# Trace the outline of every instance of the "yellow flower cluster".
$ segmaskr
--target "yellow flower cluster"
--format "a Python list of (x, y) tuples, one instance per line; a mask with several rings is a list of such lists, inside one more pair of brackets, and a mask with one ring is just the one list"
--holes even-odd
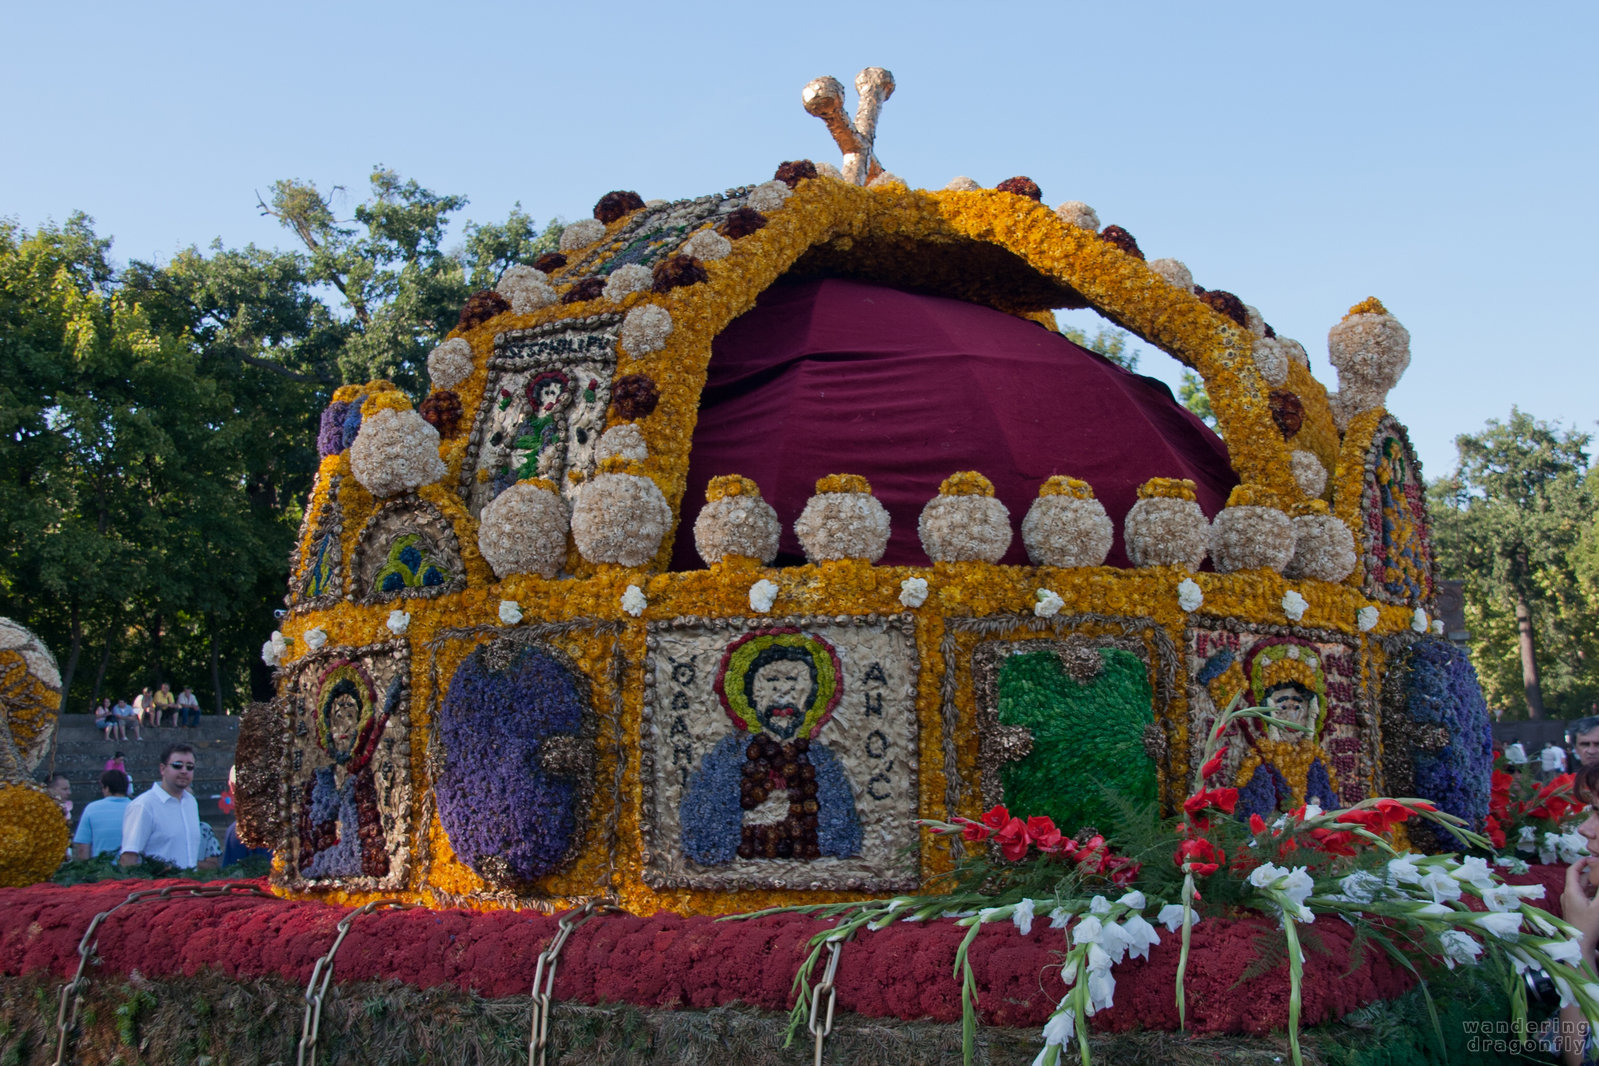
[(979, 472), (971, 471), (962, 471), (951, 475), (942, 482), (938, 491), (941, 496), (973, 496), (994, 497), (995, 489), (991, 481)]
[(69, 843), (68, 827), (59, 805), (41, 788), (29, 782), (16, 781), (0, 785), (0, 887), (19, 887), (47, 880), (60, 865)]
[(1078, 499), (1091, 499), (1095, 498), (1092, 486), (1086, 481), (1061, 475), (1055, 475), (1047, 479), (1040, 487), (1038, 493), (1039, 497), (1050, 496), (1065, 496)]
[(835, 474), (822, 477), (816, 482), (815, 489), (817, 494), (838, 493), (870, 494), (872, 490), (869, 482), (864, 476), (848, 474)]
[(1137, 494), (1138, 499), (1156, 499), (1165, 498), (1197, 501), (1197, 488), (1193, 480), (1157, 477), (1149, 479), (1138, 487)]
[(758, 485), (751, 479), (738, 475), (721, 475), (711, 478), (707, 486), (706, 495), (707, 502), (713, 502), (729, 497), (745, 496), (760, 497)]

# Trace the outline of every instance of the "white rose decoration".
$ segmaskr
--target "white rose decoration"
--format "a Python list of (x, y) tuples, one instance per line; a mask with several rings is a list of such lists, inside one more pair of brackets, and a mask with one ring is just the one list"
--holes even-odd
[(313, 651), (318, 650), (326, 644), (328, 639), (327, 633), (319, 627), (307, 631), (304, 635), (304, 639), (308, 647)]
[(766, 613), (770, 611), (775, 602), (779, 590), (777, 585), (768, 579), (760, 579), (749, 588), (748, 599), (751, 609), (759, 613)]
[(1380, 614), (1376, 606), (1368, 606), (1359, 609), (1356, 613), (1357, 626), (1361, 632), (1368, 632), (1376, 626), (1379, 620)]
[(1191, 578), (1185, 578), (1178, 586), (1178, 602), (1181, 609), (1190, 613), (1196, 610), (1202, 605), (1204, 598), (1202, 588)]
[(913, 608), (919, 607), (926, 602), (929, 595), (929, 587), (926, 578), (913, 577), (902, 580), (900, 588), (899, 599), (903, 605)]
[(523, 616), (518, 603), (511, 600), (500, 600), (498, 615), (502, 624), (511, 625), (519, 623)]
[(412, 615), (408, 613), (397, 609), (391, 611), (386, 622), (387, 628), (396, 635), (403, 635), (408, 629)]
[(1429, 627), (1429, 619), (1427, 613), (1423, 608), (1417, 607), (1414, 612), (1411, 623), (1411, 628), (1418, 633), (1426, 633)]
[(1298, 621), (1302, 618), (1309, 605), (1307, 600), (1296, 590), (1289, 590), (1282, 598), (1281, 605), (1285, 613), (1290, 620)]
[(1039, 617), (1051, 617), (1057, 614), (1064, 606), (1064, 600), (1056, 593), (1048, 589), (1041, 588), (1036, 591), (1036, 602), (1033, 609), (1035, 615)]
[(634, 617), (639, 617), (648, 605), (647, 599), (640, 586), (629, 584), (623, 594), (620, 601), (623, 611)]

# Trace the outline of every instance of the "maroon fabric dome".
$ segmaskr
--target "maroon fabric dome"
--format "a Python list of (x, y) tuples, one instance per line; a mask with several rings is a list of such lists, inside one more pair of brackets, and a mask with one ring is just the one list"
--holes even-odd
[(780, 562), (804, 561), (792, 527), (820, 477), (835, 473), (864, 474), (891, 515), (892, 529), (884, 565), (927, 565), (917, 532), (918, 515), (944, 478), (961, 469), (987, 475), (1011, 513), (1014, 539), (1003, 563), (1027, 563), (1019, 526), (1045, 478), (1059, 473), (1087, 480), (1117, 526), (1109, 564), (1127, 566), (1120, 527), (1141, 483), (1154, 476), (1194, 479), (1202, 509), (1213, 517), (1237, 481), (1220, 438), (1174, 400), (1164, 383), (1126, 371), (1038, 325), (980, 305), (837, 278), (777, 284), (716, 338), (694, 438), (673, 568), (703, 567), (693, 544), (692, 528), (711, 476), (737, 473), (753, 479), (784, 525)]

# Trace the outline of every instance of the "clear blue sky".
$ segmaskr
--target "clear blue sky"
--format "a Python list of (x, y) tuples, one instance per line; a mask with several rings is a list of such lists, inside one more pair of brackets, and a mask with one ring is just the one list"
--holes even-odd
[[(1389, 405), (1410, 426), (1429, 475), (1453, 468), (1453, 437), (1520, 408), (1591, 431), (1598, 416), (1594, 337), (1583, 324), (1599, 285), (1595, 258), (1599, 5), (1570, 3), (1127, 4), (537, 4), (490, 6), (386, 4), (27, 5), (10, 0), (0, 9), (7, 59), (0, 67), (0, 212), (29, 227), (85, 210), (120, 258), (159, 259), (194, 243), (290, 245), (289, 236), (255, 211), (255, 194), (284, 176), (347, 187), (356, 203), (374, 163), (472, 200), (463, 217), (497, 221), (518, 200), (536, 219), (585, 217), (600, 194), (619, 187), (670, 200), (766, 179), (781, 159), (837, 159), (827, 132), (798, 105), (803, 83), (825, 73), (848, 83), (867, 64), (892, 69), (899, 87), (885, 109), (877, 145), (886, 165), (914, 185), (937, 189), (959, 173), (989, 185), (1021, 173), (1037, 180), (1049, 205), (1076, 198), (1132, 232), (1148, 255), (1182, 258), (1203, 286), (1232, 290), (1309, 350), (1319, 377), (1333, 385), (1324, 336), (1351, 303), (1376, 294), (1412, 331), (1413, 363)], [(1175, 381), (1175, 361), (1146, 350), (1142, 369)]]

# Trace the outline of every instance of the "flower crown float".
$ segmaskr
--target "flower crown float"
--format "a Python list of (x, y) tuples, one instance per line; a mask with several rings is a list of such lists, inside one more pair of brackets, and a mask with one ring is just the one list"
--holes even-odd
[[(856, 79), (862, 102), (852, 119), (832, 78), (806, 86), (803, 103), (833, 131), (844, 163), (784, 162), (770, 181), (672, 204), (612, 191), (549, 252), (473, 296), (427, 363), (432, 390), (418, 405), (387, 380), (340, 387), (321, 419), (320, 464), (292, 562), (286, 618), (262, 650), (276, 672), (277, 698), (247, 713), (238, 745), (240, 836), (279, 851), (274, 888), (351, 904), (385, 896), (438, 906), (566, 908), (605, 897), (636, 913), (722, 914), (912, 891), (958, 870), (965, 854), (960, 834), (923, 836), (917, 819), (971, 819), (1002, 805), (1065, 827), (1109, 824), (1097, 784), (1168, 813), (1182, 809), (1214, 728), (1237, 693), (1292, 728), (1253, 718), (1205, 780), (1266, 822), (1309, 803), (1354, 809), (1382, 793), (1424, 797), (1476, 830), (1489, 812), (1487, 714), (1468, 661), (1435, 633), (1432, 558), (1422, 483), (1402, 427), (1381, 406), (1409, 357), (1408, 334), (1378, 301), (1361, 302), (1328, 335), (1342, 389), (1333, 396), (1312, 377), (1305, 352), (1234, 295), (1197, 286), (1181, 262), (1146, 258), (1131, 235), (1075, 201), (1050, 209), (1030, 179), (916, 191), (881, 167), (877, 121), (894, 79), (875, 67)], [(1092, 380), (1099, 396), (1137, 396), (1128, 417), (1070, 440), (1051, 428), (1027, 458), (1004, 449), (1042, 423), (995, 414), (993, 432), (824, 408), (782, 440), (778, 416), (731, 414), (726, 396), (756, 396), (771, 409), (849, 385), (785, 390), (759, 365), (739, 390), (718, 378), (737, 346), (764, 351), (786, 336), (766, 294), (842, 329), (825, 289), (901, 308), (900, 326), (952, 315), (1010, 346), (986, 356), (1036, 391)], [(1061, 337), (1050, 309), (1093, 307), (1203, 376), (1227, 445), (1160, 392)], [(373, 707), (359, 765), (341, 765), (315, 720), (343, 677)], [(1090, 835), (1048, 845), (1111, 888), (1135, 871)], [(912, 433), (925, 458), (916, 475), (851, 430)], [(977, 400), (958, 372), (936, 394), (964, 410)], [(867, 366), (806, 350), (806, 374)], [(937, 379), (927, 358), (909, 376)]]

